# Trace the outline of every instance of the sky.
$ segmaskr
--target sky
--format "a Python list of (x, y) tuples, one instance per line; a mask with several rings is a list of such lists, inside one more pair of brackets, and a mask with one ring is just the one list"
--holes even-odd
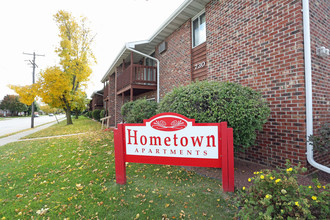
[(33, 59), (33, 55), (24, 55), (23, 53), (37, 54), (45, 56), (36, 56), (36, 76), (37, 78), (39, 71), (58, 64), (58, 57), (54, 51), (59, 44), (60, 40), (58, 36), (59, 31), (53, 17), (59, 10), (64, 10), (70, 12), (79, 21), (80, 16), (84, 16), (88, 19), (90, 28), (96, 36), (92, 46), (93, 52), (98, 62), (92, 66), (93, 71), (88, 85), (87, 94), (89, 98), (93, 92), (103, 88), (101, 81), (102, 78), (126, 42), (145, 40), (149, 39), (175, 10), (182, 4), (184, 0), (73, 0), (9, 0), (11, 1), (0, 1), (0, 26), (1, 30), (0, 37), (0, 101), (7, 94), (16, 94), (13, 90), (9, 89), (7, 85), (11, 84), (16, 85), (28, 85), (32, 84), (32, 66), (29, 61)]

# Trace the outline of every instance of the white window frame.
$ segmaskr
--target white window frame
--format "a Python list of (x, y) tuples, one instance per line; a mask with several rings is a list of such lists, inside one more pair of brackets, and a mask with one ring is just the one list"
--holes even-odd
[[(197, 45), (194, 45), (194, 31), (193, 24), (196, 19), (200, 20), (200, 16), (205, 13), (205, 9), (204, 9), (196, 15), (191, 19), (191, 28), (192, 44), (192, 48), (194, 48), (200, 45), (206, 41), (206, 39), (205, 37), (205, 41), (201, 42)], [(206, 31), (206, 20), (205, 22), (205, 33)], [(199, 23), (200, 25), (200, 22)], [(206, 36), (206, 33), (205, 34)]]

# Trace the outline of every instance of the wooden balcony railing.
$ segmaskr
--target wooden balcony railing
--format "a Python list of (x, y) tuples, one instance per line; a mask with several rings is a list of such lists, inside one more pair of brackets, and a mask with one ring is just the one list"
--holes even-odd
[(149, 87), (147, 86), (153, 87), (157, 85), (157, 68), (152, 66), (145, 66), (136, 64), (132, 64), (129, 66), (118, 76), (117, 81), (117, 92), (132, 88), (138, 86), (142, 86), (147, 89)]

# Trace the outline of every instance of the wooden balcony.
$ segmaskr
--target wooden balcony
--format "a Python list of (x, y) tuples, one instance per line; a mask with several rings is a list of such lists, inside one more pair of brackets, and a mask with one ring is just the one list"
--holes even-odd
[(156, 90), (157, 88), (157, 68), (152, 66), (145, 66), (137, 64), (132, 64), (126, 68), (117, 78), (117, 95), (122, 94), (127, 95), (131, 95), (131, 97), (143, 93), (150, 91)]

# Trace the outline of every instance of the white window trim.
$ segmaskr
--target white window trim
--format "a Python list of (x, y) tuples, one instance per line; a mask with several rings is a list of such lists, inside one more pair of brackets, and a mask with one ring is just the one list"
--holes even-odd
[[(193, 37), (194, 33), (193, 26), (193, 21), (203, 14), (204, 12), (205, 14), (205, 9), (204, 9), (197, 14), (191, 19), (191, 38), (192, 48), (198, 47), (198, 46), (202, 44), (200, 44), (196, 46), (194, 46), (194, 44), (193, 39), (194, 41), (194, 35)], [(205, 25), (206, 27), (206, 24)]]

